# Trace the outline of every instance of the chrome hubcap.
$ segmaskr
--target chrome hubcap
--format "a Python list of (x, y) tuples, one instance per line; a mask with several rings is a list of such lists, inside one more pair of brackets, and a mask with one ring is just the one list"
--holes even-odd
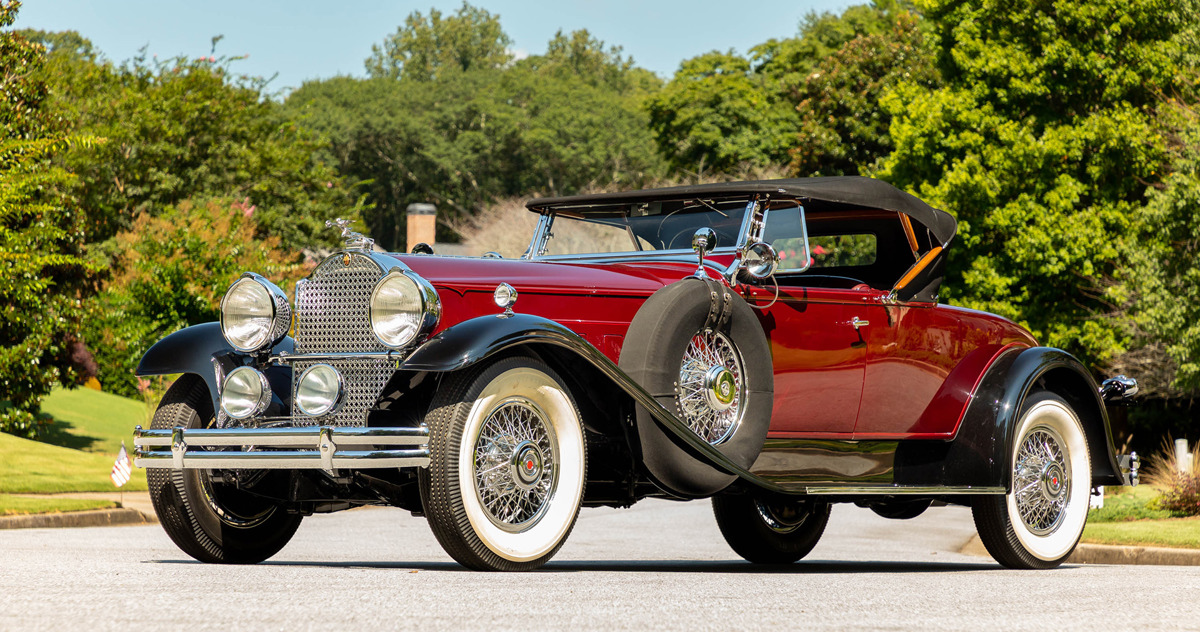
[(759, 514), (765, 524), (773, 531), (783, 534), (790, 533), (802, 526), (810, 513), (797, 506), (776, 506), (767, 504), (757, 500), (755, 504)]
[(730, 437), (740, 420), (745, 398), (745, 389), (741, 358), (733, 343), (722, 333), (706, 330), (693, 336), (683, 354), (677, 390), (677, 400), (683, 419), (696, 434), (711, 444), (717, 444)]
[(505, 531), (518, 532), (534, 526), (544, 513), (557, 483), (556, 448), (552, 430), (543, 413), (531, 402), (523, 398), (509, 398), (495, 408), (484, 421), (474, 447), (474, 476), (478, 497), (490, 521)]
[(1070, 487), (1066, 466), (1068, 455), (1065, 443), (1054, 429), (1040, 425), (1024, 436), (1018, 449), (1014, 471), (1014, 492), (1016, 504), (1022, 522), (1034, 535), (1046, 535), (1056, 530), (1065, 516)]

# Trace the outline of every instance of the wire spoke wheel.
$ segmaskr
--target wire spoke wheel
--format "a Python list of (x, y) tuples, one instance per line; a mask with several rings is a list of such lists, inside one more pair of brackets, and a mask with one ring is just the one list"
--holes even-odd
[(493, 410), (483, 422), (475, 444), (474, 457), (476, 490), (482, 505), (492, 523), (506, 531), (518, 532), (535, 524), (542, 515), (557, 483), (557, 446), (551, 426), (546, 422), (544, 414), (526, 398), (509, 398)]
[(1015, 502), (1021, 519), (1032, 534), (1041, 535), (1051, 533), (1061, 523), (1069, 495), (1071, 482), (1066, 472), (1068, 455), (1065, 445), (1058, 433), (1046, 426), (1039, 426), (1026, 435), (1017, 450), (1013, 475)]
[(723, 442), (734, 432), (741, 419), (746, 393), (742, 359), (734, 344), (723, 333), (705, 329), (691, 338), (682, 356), (677, 391), (677, 402), (684, 420), (697, 435), (713, 445)]
[(1064, 399), (1053, 393), (1042, 391), (1028, 396), (1014, 430), (1010, 449), (1011, 489), (1006, 495), (978, 496), (971, 503), (980, 538), (992, 557), (1007, 567), (1028, 569), (1056, 567), (1066, 560), (1078, 543), (1086, 522), (1092, 478), (1091, 465), (1086, 436), (1079, 418)]

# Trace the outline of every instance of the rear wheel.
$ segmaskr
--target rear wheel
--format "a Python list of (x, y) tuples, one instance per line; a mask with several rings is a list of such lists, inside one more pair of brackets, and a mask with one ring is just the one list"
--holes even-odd
[[(301, 516), (287, 513), (282, 507), (226, 484), (214, 482), (210, 470), (152, 468), (147, 473), (151, 500), (163, 528), (175, 544), (188, 555), (202, 562), (247, 564), (260, 562), (273, 556), (289, 542), (301, 520)], [(176, 427), (201, 428), (210, 426), (214, 421), (210, 396), (204, 381), (193, 375), (184, 375), (172, 385), (162, 399), (151, 424), (153, 429), (168, 429)]]
[(713, 497), (712, 504), (719, 529), (726, 541), (737, 554), (754, 564), (785, 564), (797, 561), (807, 555), (817, 544), (828, 522), (831, 506), (827, 503), (804, 501), (762, 501), (746, 495), (723, 495)]
[(459, 563), (474, 570), (528, 570), (541, 566), (558, 551), (574, 526), (582, 500), (586, 475), (586, 450), (580, 414), (568, 390), (552, 369), (536, 359), (517, 357), (500, 360), (490, 365), (447, 376), (425, 420), (430, 430), (431, 464), (419, 473), (420, 492), (430, 526), (442, 547)]
[(1066, 401), (1053, 393), (1041, 392), (1032, 395), (1027, 399), (1015, 433), (1009, 463), (1012, 470), (1012, 490), (1006, 496), (982, 496), (974, 499), (972, 508), (980, 539), (994, 559), (1006, 567), (1022, 569), (1042, 569), (1057, 567), (1072, 553), (1081, 537), (1087, 515), (1091, 485), (1091, 469), (1087, 442), (1081, 423)]

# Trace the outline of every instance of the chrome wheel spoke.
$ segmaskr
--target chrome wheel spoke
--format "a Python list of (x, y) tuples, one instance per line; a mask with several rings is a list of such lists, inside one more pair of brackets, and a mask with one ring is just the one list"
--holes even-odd
[[(714, 445), (728, 438), (740, 419), (745, 397), (745, 385), (743, 380), (741, 358), (733, 344), (725, 335), (708, 329), (693, 336), (685, 350), (681, 360), (677, 390), (677, 403), (683, 419), (696, 434)], [(710, 382), (712, 376), (721, 374), (723, 369), (729, 376), (722, 379), (731, 379), (731, 392), (725, 395), (729, 402), (715, 400), (714, 386)]]
[(1013, 474), (1013, 495), (1021, 521), (1034, 535), (1045, 535), (1053, 532), (1065, 516), (1070, 484), (1065, 444), (1053, 430), (1040, 425), (1024, 435), (1018, 448)]
[(479, 499), (490, 520), (503, 529), (516, 532), (530, 527), (536, 523), (548, 505), (556, 479), (556, 452), (549, 424), (540, 411), (530, 402), (522, 398), (509, 398), (491, 411), (483, 422), (474, 449), (474, 478)]

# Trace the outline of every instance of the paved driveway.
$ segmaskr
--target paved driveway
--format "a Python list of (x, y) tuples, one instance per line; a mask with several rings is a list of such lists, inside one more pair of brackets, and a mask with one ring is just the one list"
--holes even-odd
[(644, 501), (630, 510), (585, 509), (569, 542), (543, 571), (520, 574), (473, 573), (462, 570), (441, 551), (423, 520), (394, 509), (367, 509), (306, 519), (292, 543), (271, 561), (253, 567), (199, 565), (177, 551), (158, 526), (0, 532), (0, 630), (394, 629), (541, 630), (610, 629), (840, 629), (955, 630), (1030, 629), (1043, 630), (1200, 629), (1200, 567), (1069, 566), (1055, 571), (1005, 571), (990, 560), (957, 553), (974, 532), (969, 510), (939, 507), (912, 521), (888, 521), (850, 505), (835, 506), (826, 536), (805, 562), (782, 568), (761, 569), (738, 560), (721, 539), (707, 502)]

